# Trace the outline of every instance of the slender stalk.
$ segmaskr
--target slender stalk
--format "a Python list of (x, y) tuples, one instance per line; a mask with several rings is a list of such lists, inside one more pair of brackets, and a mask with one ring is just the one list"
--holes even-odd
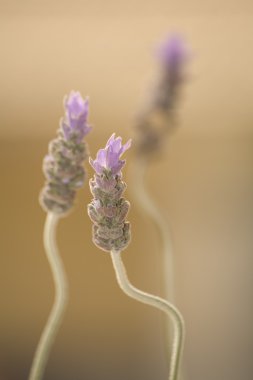
[(145, 177), (147, 169), (148, 162), (144, 159), (136, 159), (132, 168), (134, 186), (130, 187), (137, 202), (137, 203), (150, 218), (156, 226), (160, 236), (162, 244), (162, 259), (163, 279), (163, 288), (165, 296), (168, 301), (174, 302), (175, 295), (174, 294), (174, 275), (173, 252), (169, 230), (168, 223), (163, 216), (161, 212), (149, 194), (145, 185)]
[(144, 292), (136, 288), (129, 282), (125, 268), (121, 258), (121, 251), (111, 251), (111, 256), (116, 275), (117, 280), (120, 287), (129, 297), (133, 298), (138, 301), (149, 305), (154, 307), (166, 313), (172, 320), (174, 327), (174, 333), (171, 356), (169, 374), (168, 380), (177, 380), (178, 376), (180, 361), (182, 354), (183, 347), (184, 341), (184, 321), (182, 316), (175, 306), (161, 298)]
[(40, 380), (42, 378), (49, 354), (52, 345), (56, 334), (59, 328), (63, 315), (67, 300), (67, 289), (68, 287), (64, 269), (58, 250), (56, 242), (56, 228), (59, 218), (60, 217), (52, 213), (48, 213), (47, 216), (44, 229), (44, 246), (51, 269), (55, 285), (55, 300), (50, 315), (42, 333), (41, 337), (36, 350), (31, 369), (29, 377), (29, 380)]
[[(163, 289), (166, 300), (175, 303), (174, 278), (174, 269), (173, 250), (168, 222), (163, 216), (162, 212), (148, 192), (145, 179), (149, 162), (144, 158), (142, 159), (136, 159), (133, 168), (132, 166), (133, 183), (136, 185), (131, 187), (132, 193), (137, 202), (138, 206), (140, 206), (145, 214), (150, 218), (156, 227), (160, 237), (162, 246), (161, 252), (163, 276)], [(166, 352), (170, 360), (170, 343), (173, 332), (173, 325), (172, 327), (169, 320), (166, 324), (166, 337), (165, 341), (166, 345)], [(180, 373), (180, 380), (186, 379), (185, 371), (181, 368)]]

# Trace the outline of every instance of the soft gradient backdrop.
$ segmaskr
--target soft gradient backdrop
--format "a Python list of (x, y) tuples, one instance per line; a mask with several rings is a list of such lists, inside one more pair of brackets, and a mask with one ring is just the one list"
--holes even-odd
[[(87, 138), (92, 156), (114, 131), (125, 139), (134, 136), (133, 125), (134, 116), (143, 99), (156, 70), (153, 52), (157, 42), (171, 32), (180, 32), (192, 48), (193, 57), (188, 69), (189, 77), (184, 89), (179, 112), (179, 126), (162, 158), (149, 166), (148, 187), (171, 225), (175, 254), (177, 305), (185, 316), (187, 332), (184, 360), (188, 380), (252, 380), (253, 331), (252, 327), (253, 307), (252, 295), (253, 275), (252, 229), (253, 225), (253, 106), (253, 3), (249, 0), (208, 0), (204, 2), (199, 0), (98, 1), (34, 1), (0, 0), (0, 44), (1, 48), (0, 73), (1, 206), (0, 325), (0, 380), (26, 380), (35, 348), (53, 302), (53, 285), (42, 242), (42, 232), (45, 216), (38, 203), (38, 194), (44, 182), (41, 165), (49, 140), (54, 137), (62, 112), (62, 97), (73, 89), (90, 96), (90, 120), (95, 129)], [(70, 282), (70, 302), (61, 328), (52, 351), (45, 375), (45, 380), (107, 380), (165, 380), (167, 376), (166, 360), (163, 340), (164, 320), (159, 312), (127, 298), (117, 286), (109, 256), (97, 249), (91, 242), (91, 223), (86, 213), (86, 206), (91, 198), (87, 184), (79, 193), (75, 211), (61, 222), (58, 230), (59, 244)], [(135, 157), (129, 151), (125, 179), (129, 178), (127, 196), (132, 203), (129, 219), (132, 224), (133, 240), (123, 257), (131, 280), (136, 286), (156, 294), (163, 294), (160, 277), (161, 267), (158, 236), (150, 221), (145, 218), (131, 196), (130, 170)], [(86, 165), (90, 176), (93, 171)]]

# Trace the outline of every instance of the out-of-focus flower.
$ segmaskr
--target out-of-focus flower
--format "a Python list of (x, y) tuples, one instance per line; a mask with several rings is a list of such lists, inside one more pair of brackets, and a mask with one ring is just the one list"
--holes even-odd
[(152, 154), (160, 151), (162, 146), (166, 140), (165, 138), (167, 134), (173, 131), (175, 124), (175, 112), (177, 105), (181, 87), (185, 80), (185, 67), (190, 57), (190, 51), (183, 38), (178, 35), (172, 35), (162, 43), (157, 51), (157, 58), (159, 63), (160, 71), (158, 78), (150, 93), (149, 100), (143, 110), (139, 113), (136, 125), (138, 132), (136, 147), (138, 155), (144, 155), (147, 157)]
[(190, 54), (188, 47), (187, 47), (184, 39), (180, 35), (177, 34), (170, 36), (159, 46), (157, 54), (158, 58), (163, 66), (164, 65), (166, 69), (172, 72), (176, 72), (180, 71), (183, 65), (189, 60)]
[(131, 139), (123, 146), (121, 137), (116, 138), (114, 133), (108, 141), (105, 148), (98, 151), (96, 160), (90, 159), (90, 163), (96, 172), (93, 179), (90, 180), (90, 188), (94, 198), (88, 206), (88, 213), (93, 223), (93, 241), (100, 249), (110, 252), (111, 250), (122, 251), (130, 243), (130, 224), (125, 221), (130, 205), (122, 196), (126, 188), (126, 184), (122, 181), (121, 170), (126, 161), (120, 160), (121, 155), (131, 146)]
[(122, 138), (120, 137), (115, 138), (115, 132), (108, 140), (105, 148), (98, 151), (96, 159), (94, 160), (90, 158), (89, 161), (91, 165), (97, 174), (102, 174), (104, 171), (109, 172), (113, 175), (118, 174), (121, 170), (125, 163), (125, 160), (120, 160), (121, 155), (128, 149), (130, 148), (131, 144), (131, 139), (126, 144), (122, 145)]
[(46, 183), (40, 195), (40, 202), (42, 206), (47, 212), (52, 212), (62, 216), (72, 208), (74, 201), (77, 188), (82, 187), (85, 179), (85, 171), (83, 167), (83, 162), (88, 154), (86, 145), (82, 138), (90, 131), (91, 127), (87, 124), (88, 110), (88, 100), (83, 100), (79, 92), (72, 92), (64, 99), (65, 117), (61, 120), (57, 138), (53, 140), (49, 143), (49, 152), (44, 159), (43, 164), (43, 170), (46, 177)]

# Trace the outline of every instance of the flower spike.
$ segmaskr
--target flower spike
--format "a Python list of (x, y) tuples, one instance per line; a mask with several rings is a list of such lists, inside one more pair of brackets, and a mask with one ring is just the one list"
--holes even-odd
[(109, 252), (113, 249), (118, 250), (124, 250), (130, 241), (130, 224), (125, 221), (130, 205), (122, 196), (126, 188), (126, 184), (122, 180), (121, 170), (125, 163), (125, 160), (120, 160), (120, 158), (125, 151), (131, 147), (131, 139), (126, 144), (122, 145), (122, 137), (115, 138), (115, 133), (109, 139), (104, 149), (100, 149), (95, 160), (90, 159), (90, 163), (95, 171), (94, 178), (90, 180), (90, 188), (94, 198), (92, 202), (88, 205), (88, 213), (93, 223), (93, 241), (101, 249)]
[(57, 138), (51, 141), (49, 145), (49, 153), (45, 158), (43, 164), (43, 170), (46, 177), (46, 183), (40, 195), (40, 202), (45, 211), (54, 213), (58, 215), (63, 215), (71, 209), (73, 205), (77, 189), (83, 186), (86, 173), (83, 167), (83, 162), (86, 158), (88, 153), (86, 145), (83, 141), (84, 136), (92, 129), (87, 122), (89, 106), (87, 97), (84, 101), (79, 92), (72, 91), (64, 100), (65, 114), (64, 118), (60, 122), (60, 126)]
[(176, 114), (180, 92), (182, 86), (186, 80), (185, 67), (191, 57), (191, 52), (185, 41), (180, 35), (174, 34), (161, 43), (156, 52), (156, 57), (158, 62), (159, 70), (158, 76), (150, 92), (149, 98), (143, 109), (137, 117), (136, 123), (136, 127), (138, 131), (137, 143), (136, 145), (138, 154), (144, 157), (150, 157), (161, 150), (166, 140), (166, 136), (174, 131), (175, 126)]

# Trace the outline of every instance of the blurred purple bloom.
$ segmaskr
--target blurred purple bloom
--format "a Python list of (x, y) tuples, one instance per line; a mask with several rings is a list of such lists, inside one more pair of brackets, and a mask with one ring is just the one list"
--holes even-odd
[(185, 40), (179, 35), (175, 34), (166, 39), (160, 46), (158, 50), (158, 57), (163, 65), (171, 71), (176, 71), (180, 70), (182, 66), (190, 57), (190, 53), (189, 49), (186, 45)]
[(120, 160), (121, 155), (128, 149), (130, 148), (131, 144), (131, 139), (124, 145), (122, 145), (122, 138), (120, 137), (115, 138), (115, 132), (109, 139), (107, 143), (105, 148), (98, 151), (97, 156), (95, 160), (90, 159), (90, 163), (92, 167), (93, 167), (97, 174), (101, 174), (105, 171), (107, 171), (114, 175), (118, 174), (124, 165), (126, 160)]
[(88, 98), (83, 99), (79, 92), (72, 91), (64, 100), (65, 113), (65, 117), (62, 121), (62, 127), (65, 138), (69, 140), (75, 135), (79, 143), (87, 133), (88, 134), (91, 129), (91, 127), (87, 124), (87, 120), (89, 108), (89, 103)]

